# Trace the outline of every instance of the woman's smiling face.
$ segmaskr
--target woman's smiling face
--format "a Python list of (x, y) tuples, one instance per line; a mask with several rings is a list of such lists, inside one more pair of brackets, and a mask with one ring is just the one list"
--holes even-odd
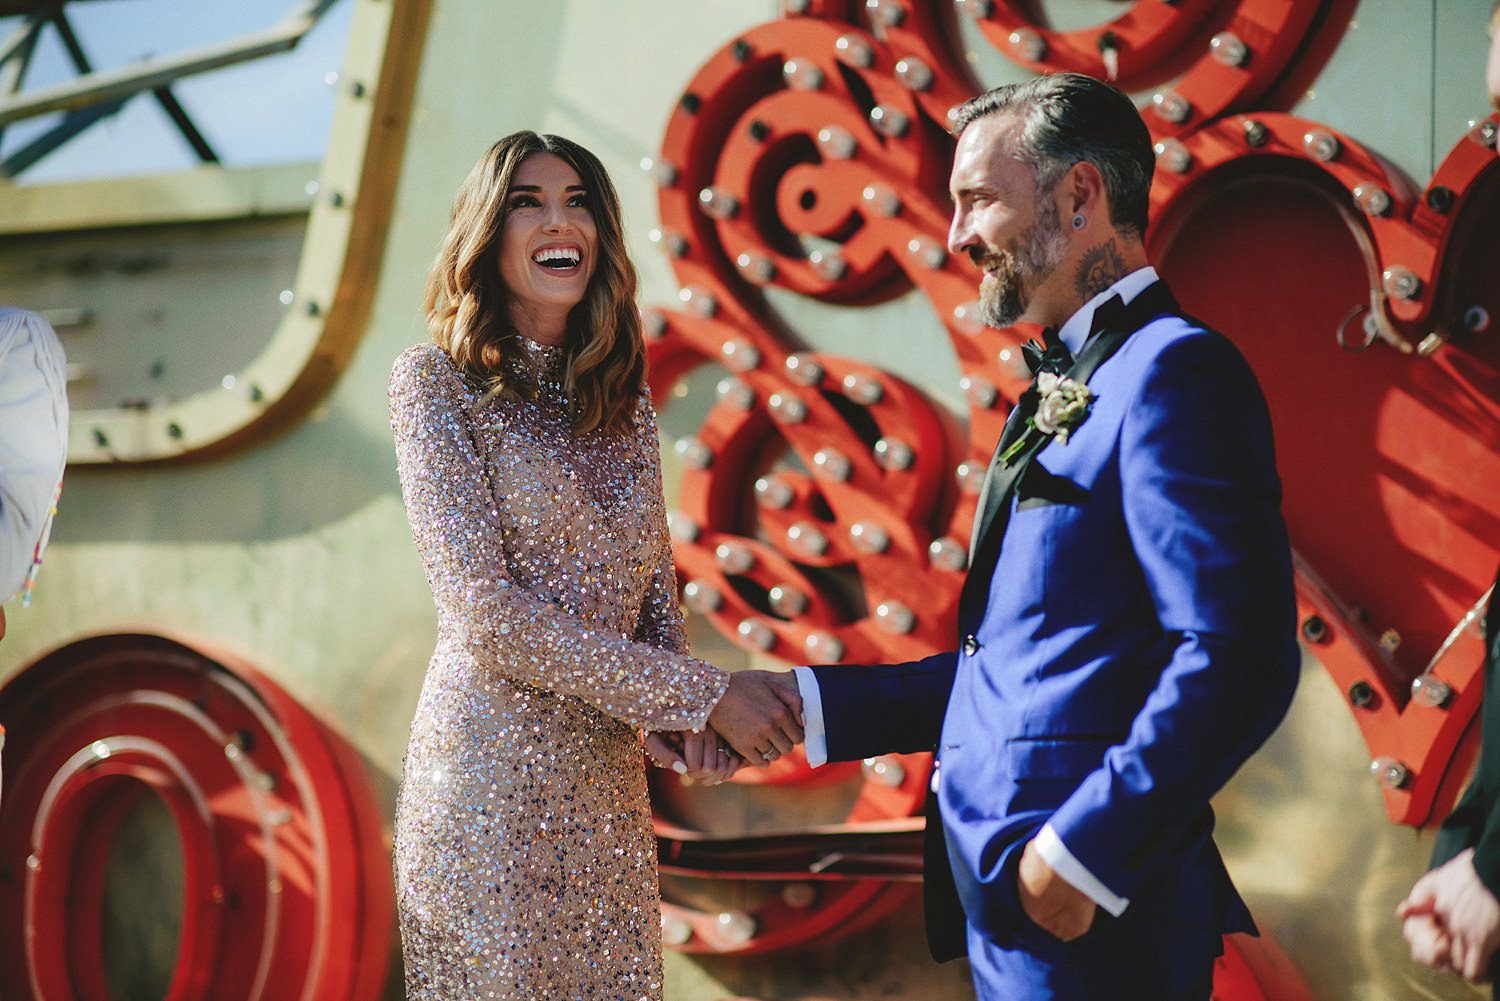
[(501, 233), (499, 259), (501, 277), (510, 296), (510, 320), (520, 333), (534, 340), (555, 344), (561, 341), (568, 312), (582, 300), (596, 264), (597, 238), (590, 193), (585, 189), (577, 172), (564, 160), (552, 153), (538, 152), (527, 156), (516, 169), (507, 198), (507, 213)]

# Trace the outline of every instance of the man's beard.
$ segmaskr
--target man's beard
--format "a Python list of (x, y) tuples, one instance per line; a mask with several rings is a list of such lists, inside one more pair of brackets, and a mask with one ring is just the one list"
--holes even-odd
[(980, 286), (980, 317), (989, 326), (998, 328), (1012, 326), (1025, 313), (1037, 288), (1054, 274), (1066, 253), (1067, 245), (1055, 203), (1038, 198), (1036, 222), (1010, 241), (1004, 249), (989, 248), (978, 263), (986, 270)]

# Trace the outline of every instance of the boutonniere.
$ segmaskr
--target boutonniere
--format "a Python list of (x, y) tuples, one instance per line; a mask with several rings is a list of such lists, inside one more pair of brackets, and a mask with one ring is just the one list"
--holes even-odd
[[(1037, 393), (1038, 401), (1033, 415), (1026, 418), (1028, 429), (1034, 429), (1045, 436), (1055, 437), (1065, 445), (1070, 433), (1084, 422), (1096, 397), (1086, 385), (1069, 377), (1043, 371), (1037, 375), (1033, 392)], [(1010, 445), (1000, 457), (1001, 465), (1008, 465), (1010, 460), (1026, 447), (1030, 434), (1023, 435)]]

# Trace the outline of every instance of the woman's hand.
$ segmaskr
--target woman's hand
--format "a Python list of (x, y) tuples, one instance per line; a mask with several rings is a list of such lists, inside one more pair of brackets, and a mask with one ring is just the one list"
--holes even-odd
[(659, 767), (668, 768), (688, 778), (706, 785), (716, 785), (732, 776), (744, 762), (725, 743), (713, 730), (698, 732), (666, 731), (648, 732), (645, 739), (646, 750)]

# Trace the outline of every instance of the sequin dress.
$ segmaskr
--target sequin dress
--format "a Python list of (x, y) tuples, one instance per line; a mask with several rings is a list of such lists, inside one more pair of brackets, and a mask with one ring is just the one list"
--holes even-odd
[(533, 401), (482, 400), (483, 390), (432, 344), (409, 348), (395, 363), (390, 388), (392, 422), (406, 509), (438, 610), (438, 636), (412, 725), (397, 806), (393, 848), (408, 999), (658, 999), (663, 993), (656, 853), (644, 772), (641, 729), (686, 729), (702, 725), (727, 684), (727, 675), (687, 656), (663, 502), (654, 414), (643, 396), (629, 434), (572, 434), (559, 381), (560, 350), (524, 341), (537, 394)]

